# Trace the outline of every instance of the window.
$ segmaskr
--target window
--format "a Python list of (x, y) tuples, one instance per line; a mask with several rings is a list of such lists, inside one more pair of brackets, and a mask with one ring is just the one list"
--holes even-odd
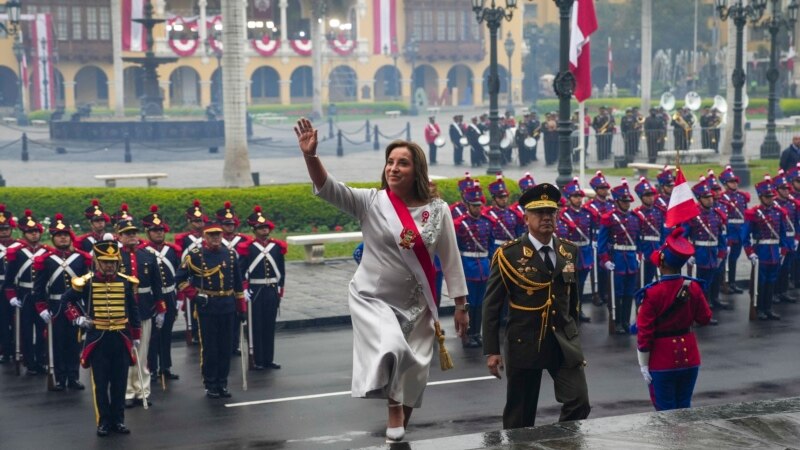
[(436, 15), (437, 22), (435, 40), (440, 41), (446, 41), (446, 19), (447, 19), (445, 11), (439, 11)]
[(34, 5), (30, 6), (27, 6), (27, 12), (30, 14), (36, 14), (37, 12), (37, 7)]
[(456, 11), (449, 11), (447, 14), (447, 41), (458, 41), (457, 32), (457, 23), (458, 15)]
[(58, 6), (56, 10), (56, 19), (55, 21), (56, 27), (55, 31), (57, 39), (61, 41), (65, 41), (69, 39), (68, 30), (68, 8), (64, 6)]
[(416, 10), (412, 12), (413, 14), (412, 38), (418, 41), (422, 39), (422, 18), (423, 16), (422, 11)]
[(72, 40), (83, 40), (82, 29), (82, 12), (80, 7), (72, 7)]
[(110, 32), (110, 11), (108, 7), (100, 7), (99, 10), (100, 15), (99, 18), (99, 39), (107, 41), (111, 39)]
[(424, 14), (423, 17), (422, 40), (425, 41), (429, 41), (433, 40), (433, 14)]
[(97, 13), (97, 8), (93, 7), (86, 7), (86, 36), (87, 40), (98, 40)]
[(461, 26), (462, 40), (465, 41), (471, 41), (475, 40), (475, 36), (473, 33), (473, 28), (472, 23), (476, 21), (472, 12), (470, 11), (463, 11)]

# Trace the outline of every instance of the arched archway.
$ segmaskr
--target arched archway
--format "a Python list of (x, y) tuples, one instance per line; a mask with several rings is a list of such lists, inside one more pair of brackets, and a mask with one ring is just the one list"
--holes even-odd
[(126, 106), (138, 106), (139, 102), (138, 100), (143, 94), (143, 76), (144, 72), (142, 68), (138, 66), (130, 66), (125, 68), (123, 72), (124, 88), (123, 90)]
[(108, 106), (108, 78), (105, 72), (101, 69), (95, 66), (85, 66), (79, 70), (75, 77), (75, 104), (79, 106), (81, 105), (90, 104), (94, 106)]
[(456, 105), (467, 106), (474, 104), (474, 76), (472, 70), (464, 65), (461, 64), (453, 66), (448, 72), (447, 77), (447, 87), (450, 92), (452, 103)]
[[(503, 66), (498, 64), (499, 90), (497, 95), (507, 95), (508, 91), (508, 74), (507, 69)], [(488, 101), (489, 95), (488, 82), (490, 71), (490, 67), (487, 67), (484, 71), (482, 76), (483, 90), (483, 101)]]
[(221, 107), (223, 103), (222, 86), (222, 68), (216, 68), (212, 74), (211, 79), (210, 87), (211, 91), (211, 103), (218, 105)]
[(0, 66), (0, 107), (12, 107), (17, 104), (19, 96), (19, 88), (17, 74), (11, 69), (4, 66)]
[(300, 66), (292, 72), (290, 80), (290, 101), (292, 104), (297, 103), (309, 103), (312, 101), (313, 93), (313, 85), (312, 68), (309, 66)]
[(427, 96), (429, 104), (434, 104), (439, 97), (440, 93), (438, 91), (438, 81), (439, 77), (437, 71), (430, 65), (425, 64), (416, 67), (412, 76), (412, 93), (416, 93), (419, 88), (423, 89)]
[(280, 76), (274, 68), (267, 66), (261, 66), (252, 74), (251, 81), (251, 100), (253, 104), (262, 103), (280, 103)]
[(57, 107), (65, 107), (65, 86), (63, 74), (58, 69), (54, 68), (53, 72), (54, 82), (54, 90), (55, 102)]
[(200, 77), (197, 71), (192, 67), (182, 66), (175, 69), (170, 75), (169, 95), (171, 107), (182, 106), (199, 106), (200, 102)]
[(381, 67), (376, 71), (373, 90), (376, 101), (397, 100), (402, 97), (401, 72), (394, 66), (386, 65)]
[(329, 87), (329, 102), (346, 101), (357, 101), (357, 77), (355, 72), (350, 66), (340, 65), (333, 69), (328, 77)]

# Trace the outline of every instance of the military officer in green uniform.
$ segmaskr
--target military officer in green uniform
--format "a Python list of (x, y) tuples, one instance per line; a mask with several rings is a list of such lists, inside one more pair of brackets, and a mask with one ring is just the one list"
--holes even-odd
[[(576, 244), (554, 236), (558, 203), (561, 197), (559, 189), (553, 185), (545, 183), (526, 191), (518, 201), (525, 210), (527, 233), (505, 244), (493, 256), (486, 294), (483, 303), (484, 351), (490, 373), (499, 378), (504, 367), (508, 379), (506, 404), (503, 415), (503, 425), (505, 429), (534, 426), (542, 372), (547, 369), (554, 381), (555, 397), (562, 405), (559, 421), (579, 420), (587, 417), (590, 411), (584, 368), (586, 364), (581, 347), (578, 329), (580, 306), (575, 266), (578, 253)], [(501, 354), (499, 336), (502, 312), (508, 304), (508, 321), (505, 334), (505, 359)]]

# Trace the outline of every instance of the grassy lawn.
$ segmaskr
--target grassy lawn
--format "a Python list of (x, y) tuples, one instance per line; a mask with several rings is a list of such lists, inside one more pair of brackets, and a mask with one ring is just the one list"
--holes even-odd
[[(759, 180), (766, 172), (775, 177), (779, 168), (779, 159), (773, 159), (765, 160), (755, 159), (748, 162), (751, 172), (751, 180)], [(715, 163), (709, 163), (707, 164), (682, 164), (681, 167), (686, 178), (690, 182), (698, 179), (701, 175), (705, 175), (709, 169), (713, 169), (718, 176), (725, 167)], [(637, 180), (638, 171), (630, 168), (608, 168), (603, 170), (604, 174), (610, 176), (622, 176)], [(655, 180), (656, 171), (651, 170), (648, 177)], [(587, 173), (592, 173), (597, 169), (587, 169)]]

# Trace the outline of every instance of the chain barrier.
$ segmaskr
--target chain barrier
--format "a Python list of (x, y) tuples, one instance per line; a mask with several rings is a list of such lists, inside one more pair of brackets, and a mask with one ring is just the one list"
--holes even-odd
[(22, 139), (21, 138), (14, 141), (12, 141), (4, 145), (0, 146), (0, 150), (3, 150), (11, 146), (20, 142), (21, 142)]
[(352, 145), (359, 145), (368, 144), (371, 142), (368, 140), (359, 141), (357, 142), (350, 139), (342, 132), (342, 139), (348, 143)]
[(0, 122), (0, 127), (2, 127), (21, 132), (26, 133), (49, 133), (49, 129), (27, 129), (14, 125), (9, 124), (5, 122)]
[(99, 146), (95, 148), (84, 150), (71, 150), (64, 152), (71, 154), (85, 154), (97, 152), (102, 151), (107, 151), (112, 148), (116, 146), (125, 142), (124, 140), (113, 142), (109, 144)]
[(366, 123), (356, 130), (352, 131), (347, 131), (343, 129), (337, 125), (336, 128), (346, 135), (354, 135), (362, 132), (366, 129), (367, 125)]
[(383, 133), (382, 131), (378, 130), (378, 134), (383, 137), (383, 138), (392, 140), (397, 139), (403, 136), (407, 131), (405, 127), (399, 132), (394, 134), (388, 135)]

